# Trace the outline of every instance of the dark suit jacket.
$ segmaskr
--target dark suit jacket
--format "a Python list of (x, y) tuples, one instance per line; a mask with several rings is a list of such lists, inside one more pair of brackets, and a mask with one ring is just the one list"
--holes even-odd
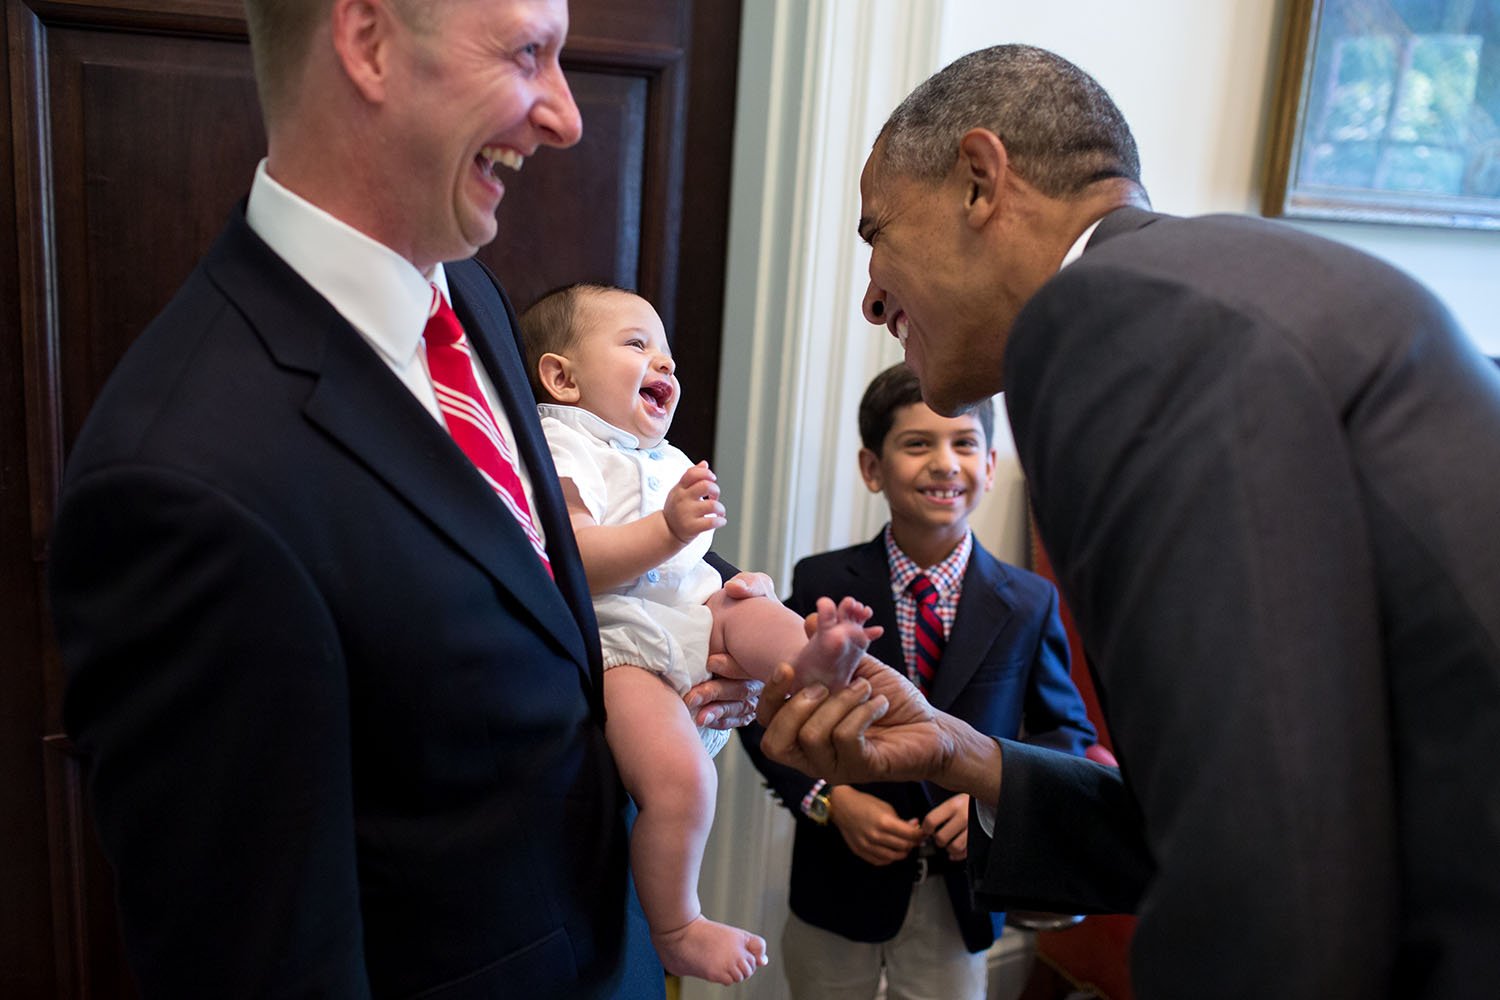
[(240, 211), (171, 303), (134, 344), (99, 397), (71, 455), (52, 546), (51, 593), (69, 678), (65, 723), (90, 762), (90, 799), (105, 850), (116, 870), (126, 947), (146, 997), (381, 996), (616, 996), (627, 900), (625, 797), (602, 734), (602, 690), (595, 621), (569, 524), (519, 358), (510, 307), (492, 277), (473, 261), (447, 267), (454, 305), (515, 425), (516, 446), (529, 467), (557, 578), (554, 585), (509, 516), (456, 445), (349, 325), (249, 229)]
[[(1096, 736), (1069, 676), (1069, 656), (1054, 587), (1042, 578), (996, 559), (975, 540), (956, 616), (929, 701), (936, 707), (964, 719), (986, 733), (1017, 736), (1024, 726), (1030, 741), (1080, 755)], [(801, 814), (800, 804), (814, 779), (769, 760), (759, 751), (761, 729), (754, 725), (741, 730), (742, 742), (775, 793), (797, 818), (789, 898), (791, 910), (809, 923), (857, 941), (887, 941), (896, 934), (905, 919), (917, 863), (914, 856), (888, 866), (873, 866), (853, 854), (835, 825), (819, 826)], [(882, 534), (867, 543), (806, 558), (796, 565), (788, 606), (800, 614), (811, 613), (818, 596), (852, 596), (874, 609), (873, 623), (886, 625), (886, 633), (871, 645), (871, 654), (889, 664), (904, 665)], [(991, 946), (1005, 916), (973, 907), (962, 865), (947, 865), (943, 874), (966, 945), (974, 952)], [(920, 818), (953, 793), (924, 783), (882, 783), (855, 786), (891, 803), (902, 818)]]
[(1107, 216), (1080, 260), (1048, 283), (1018, 317), (1007, 353), (1007, 403), (1043, 538), (1078, 622), (1125, 778), (1006, 744), (998, 827), (986, 884), (993, 904), (1140, 910), (1131, 965), (1139, 996), (1442, 998), (1491, 996), (1500, 970), (1500, 580), (1500, 378), (1430, 294), (1397, 270), (1353, 250), (1271, 222), (1230, 216), (1182, 220), (1125, 208)]

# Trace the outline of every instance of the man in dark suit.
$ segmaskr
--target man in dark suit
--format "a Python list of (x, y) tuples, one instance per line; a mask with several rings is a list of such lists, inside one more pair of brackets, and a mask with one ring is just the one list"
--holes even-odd
[(1007, 45), (966, 56), (922, 85), (890, 117), (863, 172), (861, 233), (873, 245), (865, 314), (900, 338), (933, 408), (951, 414), (1003, 386), (1042, 536), (1079, 623), (1123, 773), (988, 736), (921, 703), (892, 671), (879, 669), (837, 696), (813, 689), (782, 703), (787, 684), (767, 687), (767, 754), (830, 778), (928, 777), (993, 807), (993, 839), (973, 835), (976, 890), (994, 905), (1139, 911), (1131, 971), (1140, 997), (1443, 998), (1489, 996), (1500, 973), (1500, 779), (1493, 765), (1500, 741), (1500, 381), (1432, 296), (1400, 272), (1351, 249), (1275, 223), (1232, 217), (1175, 219), (1147, 211), (1133, 140), (1117, 109), (1093, 79), (1049, 52)]
[[(820, 596), (853, 597), (869, 606), (885, 630), (868, 651), (883, 662), (903, 664), (914, 679), (932, 663), (919, 656), (916, 586), (931, 587), (932, 607), (944, 635), (927, 696), (932, 705), (986, 732), (1018, 737), (1024, 728), (1026, 742), (1081, 756), (1096, 736), (1069, 675), (1069, 655), (1055, 588), (1041, 577), (995, 559), (970, 531), (969, 517), (992, 486), (996, 463), (993, 407), (988, 401), (958, 417), (940, 417), (923, 402), (915, 375), (902, 363), (877, 374), (861, 398), (859, 469), (867, 489), (885, 495), (891, 520), (870, 542), (805, 558), (796, 565), (788, 607), (807, 616)], [(988, 980), (984, 954), (1004, 925), (1004, 914), (974, 906), (966, 877), (968, 797), (922, 781), (832, 785), (768, 760), (760, 751), (760, 728), (741, 730), (742, 743), (775, 794), (797, 819), (788, 900), (792, 915), (783, 934), (783, 966), (794, 997), (875, 997), (883, 974), (890, 996), (932, 995), (950, 998), (984, 998)]]
[[(585, 580), (519, 356), (510, 306), (490, 273), (467, 257), (493, 236), (504, 173), (542, 145), (571, 146), (581, 122), (557, 60), (569, 24), (564, 0), (255, 2), (248, 11), (270, 146), (248, 199), (171, 303), (131, 348), (101, 395), (73, 451), (52, 544), (52, 597), (69, 679), (65, 721), (90, 763), (90, 795), (103, 846), (115, 869), (127, 953), (145, 996), (661, 996), (662, 977), (644, 933), (627, 938), (626, 799), (604, 740), (597, 636)], [(745, 698), (745, 686), (721, 685), (699, 695)]]

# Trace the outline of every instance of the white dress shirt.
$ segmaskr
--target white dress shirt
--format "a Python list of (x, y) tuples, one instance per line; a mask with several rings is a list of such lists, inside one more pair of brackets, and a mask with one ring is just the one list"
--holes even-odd
[[(451, 302), (443, 264), (437, 264), (426, 277), (398, 253), (360, 232), (283, 186), (269, 175), (265, 158), (256, 169), (246, 212), (248, 226), (301, 277), (333, 306), (354, 328), (446, 432), (445, 424), (427, 369), (425, 350), (420, 350), (431, 301), (430, 281)], [(476, 354), (473, 361), (479, 386), (500, 430), (509, 442), (515, 440), (509, 416), (499, 402), (490, 378)], [(518, 474), (531, 510), (536, 510), (530, 474), (515, 448)], [(540, 519), (532, 518), (540, 535)]]

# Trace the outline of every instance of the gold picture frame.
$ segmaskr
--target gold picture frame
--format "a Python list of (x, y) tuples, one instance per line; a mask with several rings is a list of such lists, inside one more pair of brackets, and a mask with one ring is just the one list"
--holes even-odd
[(1290, 0), (1269, 139), (1267, 174), (1262, 210), (1266, 216), (1500, 230), (1500, 4), (1489, 0)]

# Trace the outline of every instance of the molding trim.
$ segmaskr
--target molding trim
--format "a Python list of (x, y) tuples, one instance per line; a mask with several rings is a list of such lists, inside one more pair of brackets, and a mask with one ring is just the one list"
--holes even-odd
[[(744, 5), (715, 453), (716, 471), (728, 505), (729, 526), (718, 532), (714, 549), (741, 566), (771, 573), (784, 593), (794, 558), (871, 535), (885, 519), (884, 504), (867, 494), (857, 475), (857, 403), (870, 377), (902, 356), (894, 340), (864, 321), (859, 308), (866, 285), (867, 249), (857, 240), (858, 180), (867, 152), (890, 110), (937, 66), (943, 0), (769, 0)], [(718, 808), (700, 879), (700, 896), (708, 916), (765, 936), (772, 965), (735, 991), (748, 1000), (780, 1000), (789, 994), (778, 969), (793, 826), (789, 813), (773, 802), (744, 753), (732, 747), (718, 757)], [(703, 1000), (720, 995), (716, 988), (691, 979), (682, 983), (681, 1000)]]
[(797, 556), (871, 535), (883, 520), (883, 507), (867, 495), (856, 474), (857, 433), (854, 422), (859, 397), (872, 375), (902, 356), (894, 342), (863, 320), (859, 308), (866, 284), (867, 250), (855, 237), (858, 214), (858, 178), (872, 141), (895, 103), (937, 67), (941, 3), (916, 5), (892, 0), (779, 0), (747, 7), (743, 32), (716, 454), (725, 495), (733, 499), (730, 522), (716, 543), (721, 554), (783, 580)]

